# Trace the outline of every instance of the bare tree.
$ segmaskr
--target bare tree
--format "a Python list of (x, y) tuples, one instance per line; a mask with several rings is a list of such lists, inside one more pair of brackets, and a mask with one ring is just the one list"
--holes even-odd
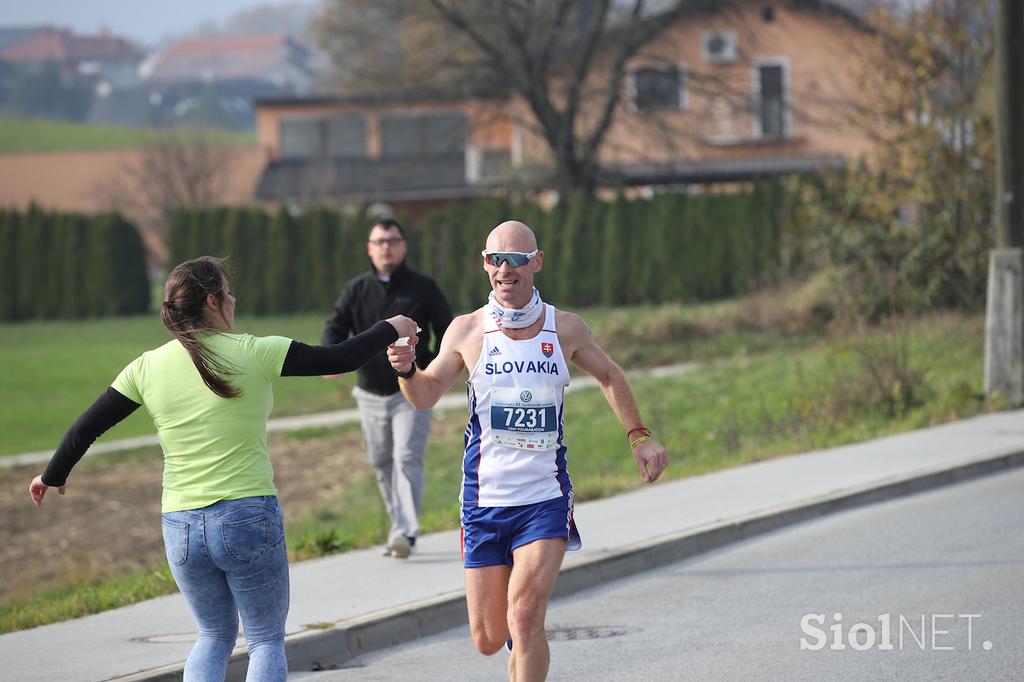
[[(370, 32), (375, 41), (359, 50), (352, 23), (344, 23), (359, 15), (361, 0), (335, 0), (322, 17), (318, 27), (323, 45), (353, 83), (373, 81), (373, 71), (381, 72), (381, 82), (399, 87), (410, 79), (421, 86), (441, 88), (454, 84), (463, 91), (498, 92), (521, 99), (527, 110), (523, 121), (543, 140), (551, 154), (554, 170), (553, 185), (561, 191), (592, 191), (602, 178), (599, 153), (626, 93), (625, 82), (627, 62), (681, 17), (700, 12), (724, 12), (733, 4), (730, 0), (675, 0), (651, 11), (643, 0), (626, 3), (609, 0), (502, 0), (429, 0), (429, 4), (396, 0), (375, 2), (362, 16), (365, 22), (385, 15), (391, 23), (388, 33)], [(428, 72), (434, 75), (384, 80), (383, 72), (413, 74)], [(367, 35), (365, 24), (359, 34)]]
[(991, 236), (996, 151), (991, 77), (995, 43), (994, 5), (988, 0), (935, 0), (917, 5), (884, 7), (868, 17), (872, 33), (850, 116), (874, 144), (870, 162), (852, 167), (845, 173), (828, 176), (819, 188), (805, 187), (805, 204), (810, 210), (806, 243), (817, 243), (827, 263), (852, 268), (849, 280), (843, 280), (843, 289), (859, 299), (858, 306), (872, 316), (933, 306), (978, 309), (985, 301), (986, 269)]
[(481, 55), (467, 38), (452, 31), (429, 3), (415, 0), (330, 0), (312, 24), (320, 46), (330, 57), (333, 68), (327, 77), (328, 85), (348, 94), (436, 93), (464, 96), (501, 94), (502, 88), (497, 84), (488, 84), (489, 75), (483, 67)]
[(492, 3), (469, 0), (429, 0), (434, 8), (452, 28), (469, 37), (483, 56), (486, 67), (524, 101), (552, 155), (555, 171), (554, 184), (561, 190), (592, 191), (601, 179), (599, 152), (623, 100), (627, 63), (646, 45), (684, 15), (711, 10), (722, 11), (724, 3), (713, 3), (700, 0), (677, 0), (661, 12), (646, 12), (644, 0), (618, 4), (608, 0), (585, 2), (566, 0), (544, 4), (544, 11), (532, 0)]
[(185, 32), (171, 36), (175, 39), (191, 37), (269, 34), (285, 33), (311, 43), (311, 22), (317, 11), (316, 4), (299, 0), (287, 0), (282, 2), (268, 2), (238, 9), (219, 21), (208, 19), (196, 24)]
[(100, 182), (96, 190), (109, 206), (135, 218), (161, 241), (165, 238), (170, 217), (177, 209), (192, 209), (212, 207), (223, 202), (237, 150), (228, 144), (218, 142), (207, 133), (200, 131), (168, 131), (148, 133), (138, 154), (124, 163), (119, 173)]
[(886, 182), (878, 193), (889, 199), (878, 207), (882, 212), (907, 201), (940, 213), (954, 234), (987, 230), (990, 224), (992, 175), (995, 164), (993, 125), (992, 82), (986, 75), (991, 69), (995, 52), (995, 7), (989, 0), (935, 0), (920, 7), (878, 9), (868, 18), (873, 31), (870, 58), (865, 60), (853, 119), (878, 148), (879, 167), (885, 169)]

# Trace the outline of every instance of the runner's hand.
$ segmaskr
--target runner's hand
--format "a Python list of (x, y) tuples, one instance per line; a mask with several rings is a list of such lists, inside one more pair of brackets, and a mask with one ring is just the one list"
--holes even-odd
[[(49, 486), (48, 486), (42, 482), (42, 476), (38, 474), (32, 481), (29, 488), (30, 495), (34, 503), (37, 507), (41, 506), (45, 494)], [(64, 495), (66, 491), (66, 485), (58, 488), (59, 494)]]
[(653, 440), (649, 440), (638, 444), (633, 450), (634, 458), (639, 468), (644, 482), (650, 483), (658, 479), (667, 466), (668, 462), (667, 452), (660, 444)]
[(415, 321), (403, 315), (398, 315), (385, 320), (394, 327), (398, 334), (399, 338), (408, 337), (413, 337), (417, 334), (418, 327)]
[(387, 356), (391, 365), (396, 371), (404, 373), (409, 372), (415, 359), (415, 348), (419, 340), (417, 336), (412, 335), (409, 341), (408, 345), (392, 345), (387, 348)]

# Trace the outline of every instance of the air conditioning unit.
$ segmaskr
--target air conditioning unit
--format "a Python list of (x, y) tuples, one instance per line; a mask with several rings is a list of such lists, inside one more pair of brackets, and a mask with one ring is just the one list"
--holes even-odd
[(731, 31), (710, 31), (702, 33), (702, 50), (705, 61), (715, 64), (736, 62), (738, 55), (736, 34)]

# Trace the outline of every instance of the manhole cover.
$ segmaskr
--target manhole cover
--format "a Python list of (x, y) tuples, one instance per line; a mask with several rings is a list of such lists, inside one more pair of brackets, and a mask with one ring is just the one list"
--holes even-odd
[(623, 636), (637, 631), (639, 629), (614, 626), (583, 626), (579, 627), (559, 627), (546, 630), (547, 640), (554, 641), (587, 640), (600, 639)]

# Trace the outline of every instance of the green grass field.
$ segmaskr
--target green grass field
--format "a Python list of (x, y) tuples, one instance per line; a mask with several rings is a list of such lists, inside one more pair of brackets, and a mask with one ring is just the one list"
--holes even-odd
[[(171, 339), (154, 312), (142, 317), (101, 319), (78, 322), (31, 322), (0, 325), (0, 352), (8, 369), (0, 383), (0, 400), (6, 407), (0, 414), (0, 456), (55, 448), (67, 427), (113, 380), (121, 369), (138, 355)], [(582, 310), (600, 343), (625, 367), (641, 367), (762, 352), (773, 349), (801, 347), (815, 338), (806, 334), (786, 334), (778, 330), (742, 330), (728, 325), (712, 334), (701, 330), (741, 314), (735, 302), (693, 306), (671, 305), (615, 309)], [(275, 417), (305, 414), (355, 406), (347, 392), (354, 383), (354, 374), (332, 381), (314, 378), (290, 378), (274, 383)], [(238, 318), (236, 328), (257, 335), (279, 334), (310, 343), (318, 342), (327, 312), (323, 313), (269, 318)], [(103, 436), (99, 442), (153, 433), (152, 423), (142, 409)]]
[[(154, 130), (112, 125), (93, 125), (73, 122), (37, 119), (0, 118), (0, 153), (6, 153), (135, 148), (143, 145), (147, 135), (152, 135)], [(211, 140), (225, 144), (238, 145), (256, 144), (256, 134), (219, 132), (209, 132)]]
[[(55, 448), (67, 427), (113, 380), (124, 366), (140, 354), (172, 339), (154, 313), (143, 317), (102, 319), (80, 322), (36, 322), (0, 325), (0, 353), (8, 367), (0, 384), (0, 399), (6, 407), (0, 414), (0, 455)], [(318, 377), (289, 378), (275, 383), (275, 416), (286, 416), (338, 409), (342, 404), (340, 395), (344, 390), (348, 405), (354, 406), (346, 391), (353, 383), (354, 375), (347, 375), (336, 381), (326, 381)], [(317, 343), (326, 314), (289, 317), (238, 319), (238, 329), (258, 335), (279, 334), (310, 343)], [(140, 410), (103, 436), (99, 442), (154, 433), (153, 424), (144, 410)]]

